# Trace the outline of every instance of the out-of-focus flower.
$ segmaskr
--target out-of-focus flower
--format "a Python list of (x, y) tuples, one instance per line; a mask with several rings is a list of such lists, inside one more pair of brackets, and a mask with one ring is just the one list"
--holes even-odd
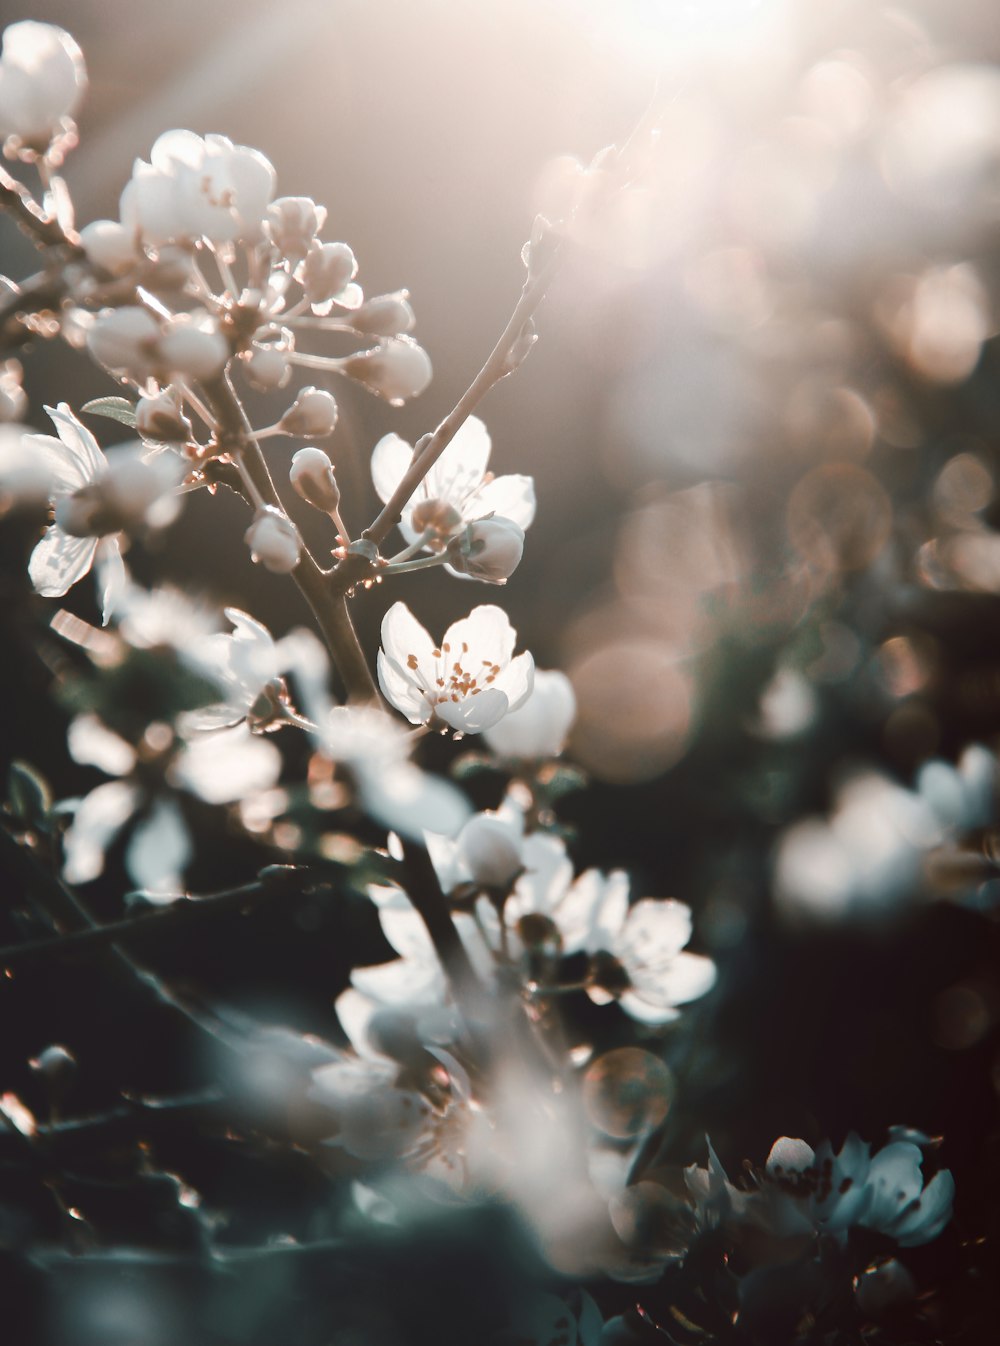
[(25, 427), (0, 423), (0, 515), (11, 509), (21, 507), (39, 507), (47, 504), (52, 493), (52, 473), (48, 462), (44, 456), (33, 450), (30, 441), (32, 437)]
[[(492, 442), (483, 421), (471, 415), (429, 471), (409, 503), (403, 509), (399, 530), (411, 546), (426, 536), (428, 549), (439, 550), (465, 526), (494, 514), (526, 530), (534, 519), (536, 501), (532, 477), (516, 474), (494, 477), (488, 470)], [(371, 468), (374, 486), (383, 503), (388, 501), (413, 460), (413, 447), (394, 433), (381, 438), (373, 451)]]
[(234, 628), (231, 633), (212, 632), (188, 647), (187, 660), (203, 675), (217, 682), (224, 692), (225, 700), (184, 714), (183, 725), (192, 730), (207, 730), (233, 726), (249, 718), (266, 722), (276, 716), (284, 690), (281, 676), (289, 669), (299, 645), (295, 636), (276, 642), (267, 628), (248, 614), (234, 608), (225, 608), (225, 615)]
[(9, 360), (0, 364), (0, 424), (20, 421), (27, 411), (28, 401), (22, 385), (22, 367), (17, 360)]
[(115, 276), (123, 275), (135, 267), (140, 259), (140, 254), (134, 235), (117, 221), (101, 219), (87, 224), (80, 232), (80, 241), (90, 265), (106, 271)]
[(248, 379), (252, 386), (262, 391), (281, 389), (287, 385), (291, 377), (292, 369), (287, 346), (281, 342), (273, 342), (266, 344), (254, 343), (250, 350), (242, 356)]
[(119, 553), (117, 539), (106, 536), (131, 525), (168, 522), (166, 515), (156, 516), (157, 506), (179, 478), (179, 463), (162, 455), (148, 464), (129, 451), (112, 462), (103, 454), (92, 434), (74, 417), (68, 405), (62, 402), (56, 409), (46, 408), (60, 438), (38, 435), (26, 436), (26, 441), (48, 467), (56, 506), (56, 522), (50, 526), (35, 548), (29, 562), (29, 573), (37, 591), (48, 598), (61, 596), (91, 569), (100, 544), (107, 552)]
[(432, 375), (431, 361), (426, 351), (409, 336), (387, 337), (371, 350), (347, 357), (339, 364), (344, 373), (393, 405), (399, 406), (423, 392), (430, 383)]
[(316, 447), (306, 447), (294, 453), (288, 476), (293, 487), (302, 498), (324, 513), (331, 514), (339, 508), (340, 492), (334, 474), (332, 462), (324, 451)]
[(192, 437), (192, 425), (184, 413), (180, 392), (169, 386), (157, 393), (139, 398), (135, 412), (135, 429), (143, 439), (161, 443), (185, 443)]
[(330, 392), (310, 386), (301, 389), (295, 401), (283, 415), (279, 424), (284, 433), (298, 437), (313, 438), (323, 438), (333, 433), (337, 423), (338, 413), (336, 401)]
[(76, 42), (65, 30), (53, 25), (27, 20), (9, 26), (4, 30), (2, 54), (0, 58), (0, 138), (15, 137), (33, 151), (44, 153), (58, 134), (67, 129), (67, 121), (75, 112), (88, 83), (82, 52)]
[(162, 134), (153, 145), (149, 163), (138, 160), (120, 201), (121, 223), (148, 246), (154, 249), (168, 243), (194, 243), (203, 238), (214, 244), (257, 241), (263, 232), (265, 215), (275, 188), (275, 171), (267, 159), (255, 149), (237, 145), (217, 134), (203, 138), (189, 131), (177, 130)]
[(452, 840), (438, 836), (427, 836), (427, 846), (444, 892), (450, 892), (464, 882), (505, 893), (525, 866), (525, 843), (523, 815), (515, 809), (503, 807), (497, 812), (488, 811), (474, 814)]
[(484, 739), (492, 750), (504, 758), (531, 759), (554, 757), (561, 752), (576, 713), (576, 701), (571, 682), (562, 671), (535, 670), (533, 690), (525, 702), (484, 733)]
[(413, 723), (449, 728), (459, 733), (479, 733), (497, 723), (508, 712), (523, 704), (531, 691), (534, 665), (530, 652), (513, 657), (516, 635), (505, 612), (492, 605), (482, 605), (449, 627), (439, 648), (435, 647), (426, 631), (401, 601), (391, 606), (382, 622), (382, 644), (377, 663), (380, 684), (387, 699)]
[(174, 374), (198, 380), (210, 378), (222, 371), (230, 355), (229, 346), (214, 317), (206, 312), (177, 314), (166, 321), (158, 345), (159, 367), (158, 376), (167, 382)]
[(500, 585), (505, 584), (520, 562), (524, 545), (524, 532), (519, 525), (504, 517), (491, 517), (471, 524), (450, 544), (448, 569), (462, 578), (467, 578)]
[(252, 559), (264, 565), (266, 569), (278, 574), (288, 574), (298, 565), (301, 554), (301, 541), (295, 525), (284, 513), (272, 506), (262, 506), (244, 535), (244, 540), (250, 548)]
[(128, 373), (141, 383), (154, 374), (160, 363), (159, 358), (160, 324), (148, 311), (137, 306), (125, 305), (99, 315), (88, 332), (87, 343), (92, 356), (111, 373)]

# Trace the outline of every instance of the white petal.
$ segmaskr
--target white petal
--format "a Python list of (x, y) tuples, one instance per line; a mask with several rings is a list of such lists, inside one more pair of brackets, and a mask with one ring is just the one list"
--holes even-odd
[(523, 706), (530, 696), (533, 688), (534, 670), (533, 656), (528, 652), (524, 652), (514, 658), (507, 667), (497, 676), (495, 685), (507, 695), (510, 711), (514, 711)]
[(864, 1221), (869, 1227), (889, 1232), (893, 1222), (920, 1193), (923, 1185), (921, 1169), (922, 1155), (918, 1147), (907, 1142), (896, 1142), (886, 1146), (873, 1156), (866, 1184), (873, 1192), (872, 1201)]
[(126, 848), (125, 863), (128, 874), (134, 883), (153, 894), (177, 892), (181, 886), (181, 875), (192, 857), (192, 844), (181, 812), (174, 799), (158, 797), (148, 816), (136, 826)]
[(490, 513), (510, 519), (525, 530), (533, 521), (536, 510), (536, 501), (533, 477), (527, 475), (511, 474), (498, 477), (482, 486), (476, 494), (477, 511), (483, 514)]
[(717, 973), (714, 962), (705, 956), (684, 952), (675, 956), (667, 965), (635, 969), (626, 963), (626, 967), (637, 993), (652, 1003), (663, 1005), (683, 1004), (707, 994), (715, 984)]
[(259, 736), (252, 735), (247, 727), (242, 724), (234, 728), (202, 736), (187, 744), (172, 766), (172, 774), (177, 783), (211, 804), (222, 804), (236, 801), (257, 790), (269, 788), (275, 784), (281, 772), (282, 760), (280, 752), (272, 742)]
[(573, 865), (566, 853), (565, 843), (559, 837), (537, 832), (526, 838), (524, 845), (524, 859), (525, 873), (519, 878), (506, 908), (510, 922), (515, 923), (524, 914), (537, 913), (553, 917), (557, 905), (566, 894), (573, 878)]
[(446, 632), (441, 649), (449, 648), (450, 659), (461, 658), (463, 646), (468, 646), (468, 653), (474, 664), (487, 659), (504, 667), (510, 662), (516, 639), (516, 634), (505, 611), (494, 604), (484, 604), (473, 609), (467, 617), (453, 623)]
[(386, 655), (401, 671), (407, 669), (409, 660), (414, 658), (423, 671), (430, 673), (435, 669), (434, 646), (427, 631), (415, 618), (405, 603), (397, 601), (386, 612), (381, 625), (382, 647)]
[(951, 1218), (955, 1189), (954, 1176), (947, 1170), (942, 1170), (934, 1177), (921, 1194), (919, 1199), (893, 1228), (892, 1233), (902, 1247), (917, 1246), (928, 1242), (937, 1236)]
[(103, 872), (105, 852), (133, 812), (141, 796), (136, 787), (124, 781), (110, 781), (98, 787), (83, 799), (78, 806), (72, 823), (64, 837), (64, 860), (63, 876), (69, 884), (89, 883)]
[(787, 1173), (792, 1172), (799, 1173), (809, 1168), (814, 1164), (816, 1156), (812, 1148), (802, 1140), (781, 1136), (773, 1145), (766, 1162), (767, 1172), (772, 1173), (779, 1169)]
[(135, 765), (136, 754), (132, 746), (104, 725), (95, 714), (85, 714), (76, 717), (70, 724), (67, 733), (67, 744), (71, 757), (81, 765), (94, 765), (109, 775), (120, 776), (128, 774)]
[(394, 432), (382, 437), (376, 444), (372, 454), (371, 467), (372, 480), (377, 494), (384, 504), (389, 500), (400, 481), (411, 464), (413, 452), (413, 447)]
[(377, 656), (377, 677), (382, 691), (388, 701), (414, 724), (424, 723), (430, 717), (430, 707), (422, 691), (401, 670), (381, 649)]
[(465, 500), (479, 489), (485, 475), (491, 451), (490, 437), (483, 422), (474, 415), (466, 421), (427, 474), (425, 487), (428, 497), (445, 499), (460, 510)]
[(474, 696), (469, 695), (456, 702), (450, 700), (437, 703), (434, 708), (437, 717), (457, 732), (474, 734), (491, 727), (499, 721), (507, 711), (509, 703), (506, 694), (494, 687), (489, 687)]
[(29, 562), (29, 575), (37, 592), (46, 597), (61, 597), (91, 569), (99, 539), (71, 537), (54, 523), (47, 530), (32, 552)]
[(79, 465), (83, 475), (83, 481), (91, 481), (106, 469), (107, 461), (92, 433), (74, 416), (68, 404), (62, 401), (56, 408), (46, 407), (46, 411), (55, 426), (60, 440)]
[(358, 772), (359, 793), (361, 805), (376, 821), (410, 840), (421, 842), (426, 831), (454, 835), (472, 812), (470, 806), (459, 790), (448, 782), (424, 772), (412, 764), (400, 762), (379, 769)]
[[(605, 932), (601, 920), (602, 908), (606, 908), (610, 921), (624, 921), (627, 908), (628, 879), (616, 873), (607, 879), (598, 870), (590, 869), (578, 877), (552, 914), (563, 938), (564, 952), (568, 954), (581, 951), (596, 952), (613, 940), (618, 931)], [(612, 886), (608, 893), (609, 882)]]
[(623, 1011), (637, 1021), (653, 1026), (660, 1026), (677, 1020), (680, 1016), (680, 1012), (668, 1005), (657, 1005), (645, 999), (634, 991), (627, 991), (620, 996), (618, 1002)]
[(121, 553), (121, 549), (117, 536), (106, 536), (99, 539), (97, 556), (99, 581), (102, 591), (102, 625), (107, 626), (115, 612), (120, 609), (129, 583), (129, 577)]
[(653, 967), (668, 963), (689, 942), (692, 932), (692, 920), (690, 908), (674, 899), (647, 899), (635, 903), (629, 912), (614, 952), (626, 963), (644, 964)]

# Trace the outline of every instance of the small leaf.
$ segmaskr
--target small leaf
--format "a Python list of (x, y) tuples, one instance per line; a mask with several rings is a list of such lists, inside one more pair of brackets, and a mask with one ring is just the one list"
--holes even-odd
[(28, 764), (22, 761), (14, 761), (10, 769), (8, 783), (8, 797), (11, 809), (16, 818), (33, 826), (38, 826), (44, 823), (52, 806), (51, 792), (45, 780)]
[(134, 405), (125, 398), (110, 396), (92, 400), (82, 407), (83, 412), (106, 417), (119, 422), (131, 428), (135, 428), (136, 418)]

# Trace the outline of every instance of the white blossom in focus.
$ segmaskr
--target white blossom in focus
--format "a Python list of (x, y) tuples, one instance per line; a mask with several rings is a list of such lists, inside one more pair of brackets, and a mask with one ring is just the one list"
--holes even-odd
[(505, 716), (499, 723), (484, 732), (484, 738), (491, 749), (502, 757), (516, 759), (533, 759), (555, 757), (561, 752), (576, 713), (576, 698), (569, 678), (560, 670), (535, 670), (533, 690), (521, 707)]
[(9, 26), (4, 30), (2, 53), (0, 57), (0, 138), (15, 137), (36, 151), (45, 152), (54, 137), (66, 127), (66, 122), (75, 112), (88, 83), (82, 51), (69, 33), (54, 25), (27, 20)]
[[(478, 417), (470, 416), (456, 433), (403, 510), (399, 530), (411, 546), (431, 530), (427, 549), (438, 550), (464, 527), (490, 515), (498, 515), (526, 530), (533, 521), (536, 505), (533, 479), (520, 473), (495, 477), (488, 470), (492, 442), (485, 425)], [(412, 462), (413, 447), (396, 434), (388, 434), (378, 441), (373, 452), (371, 467), (373, 483), (382, 502), (388, 501)]]
[(271, 163), (255, 149), (235, 145), (224, 136), (212, 135), (203, 138), (189, 131), (176, 130), (163, 133), (152, 146), (149, 163), (138, 160), (120, 201), (121, 223), (151, 249), (170, 243), (194, 243), (203, 238), (216, 245), (237, 242), (256, 242), (262, 235), (265, 216), (274, 191), (275, 173)]
[(531, 692), (534, 667), (530, 652), (513, 657), (516, 634), (502, 608), (483, 604), (449, 627), (439, 648), (434, 646), (427, 632), (402, 602), (394, 603), (381, 622), (382, 643), (377, 664), (380, 685), (388, 700), (413, 723), (448, 728), (461, 733), (479, 733), (497, 723), (507, 712), (520, 706)]

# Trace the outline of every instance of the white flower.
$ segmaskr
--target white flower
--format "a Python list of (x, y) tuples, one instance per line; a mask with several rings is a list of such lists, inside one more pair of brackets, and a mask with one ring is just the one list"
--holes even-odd
[(171, 780), (210, 804), (223, 804), (238, 801), (257, 791), (269, 789), (276, 783), (281, 773), (282, 759), (278, 748), (267, 738), (252, 734), (245, 724), (199, 735), (185, 745), (172, 763), (169, 774)]
[(10, 424), (0, 424), (0, 516), (15, 507), (38, 507), (47, 505), (52, 493), (52, 477), (49, 465), (45, 458), (31, 447), (31, 434), (23, 427)]
[(371, 350), (346, 357), (340, 366), (345, 373), (394, 406), (400, 406), (426, 389), (432, 377), (431, 361), (426, 351), (409, 336), (387, 337)]
[(819, 1232), (841, 1232), (852, 1226), (865, 1226), (892, 1237), (902, 1246), (917, 1246), (935, 1239), (951, 1217), (955, 1183), (949, 1170), (941, 1170), (924, 1188), (921, 1151), (915, 1143), (894, 1141), (871, 1156), (871, 1147), (852, 1132), (837, 1155), (826, 1140), (815, 1153), (804, 1141), (782, 1137), (775, 1144), (766, 1163), (764, 1194), (769, 1198), (766, 1222), (795, 1232), (789, 1206), (795, 1208), (804, 1224)]
[(442, 836), (429, 834), (426, 838), (427, 848), (443, 891), (449, 893), (462, 884), (470, 883), (503, 891), (507, 890), (526, 864), (525, 852), (524, 819), (521, 811), (505, 802), (498, 811), (483, 811), (472, 816), (452, 840)]
[(204, 238), (215, 244), (257, 241), (262, 234), (265, 215), (274, 190), (275, 176), (271, 163), (256, 150), (234, 144), (223, 136), (212, 135), (202, 138), (189, 131), (176, 130), (163, 133), (153, 145), (149, 164), (138, 160), (121, 199), (121, 223), (153, 249), (170, 242), (193, 243)]
[(91, 265), (104, 270), (115, 276), (124, 275), (136, 266), (140, 255), (133, 235), (118, 222), (110, 220), (96, 220), (85, 226), (80, 232), (80, 242)]
[(321, 243), (315, 240), (310, 246), (300, 271), (302, 286), (306, 297), (315, 313), (326, 315), (334, 304), (351, 309), (358, 308), (364, 299), (360, 287), (352, 283), (358, 271), (358, 265), (352, 249), (345, 243)]
[[(482, 420), (470, 415), (432, 467), (401, 514), (400, 531), (410, 545), (421, 539), (429, 526), (436, 535), (427, 540), (437, 549), (466, 525), (496, 514), (526, 530), (534, 519), (536, 502), (532, 477), (516, 474), (494, 477), (488, 470), (492, 442)], [(388, 434), (375, 445), (371, 467), (374, 486), (383, 503), (389, 500), (413, 460), (413, 447), (395, 434)]]
[(576, 713), (576, 701), (570, 679), (561, 671), (535, 670), (533, 691), (520, 708), (508, 714), (498, 724), (484, 732), (484, 738), (491, 749), (502, 757), (528, 759), (555, 757), (561, 752)]
[(197, 380), (208, 379), (221, 372), (230, 355), (229, 345), (215, 318), (206, 312), (177, 314), (166, 321), (158, 343), (158, 359), (157, 374), (161, 382), (169, 382), (174, 375), (184, 376)]
[(439, 648), (434, 646), (427, 632), (401, 601), (390, 607), (382, 622), (382, 644), (377, 663), (379, 681), (386, 698), (413, 723), (448, 727), (460, 733), (479, 733), (497, 723), (506, 713), (522, 704), (531, 692), (534, 664), (529, 652), (512, 658), (516, 635), (504, 611), (492, 605), (482, 605), (449, 627)]
[[(67, 404), (61, 402), (58, 407), (46, 409), (56, 428), (58, 437), (37, 435), (27, 436), (27, 442), (37, 451), (49, 470), (54, 495), (57, 503), (92, 485), (108, 472), (108, 463), (92, 434), (75, 418)], [(47, 597), (61, 597), (90, 570), (98, 550), (99, 540), (94, 536), (75, 536), (67, 533), (56, 523), (49, 527), (33, 551), (29, 563), (29, 573), (36, 591)], [(114, 537), (99, 543), (105, 550), (118, 553), (118, 544)]]
[(327, 213), (324, 207), (318, 206), (312, 199), (304, 197), (282, 197), (273, 201), (266, 211), (267, 232), (275, 248), (293, 267), (304, 259), (315, 236), (322, 229)]
[(45, 151), (56, 134), (64, 129), (66, 120), (76, 111), (87, 83), (82, 52), (74, 39), (60, 27), (28, 20), (8, 26), (3, 33), (3, 49), (0, 58), (0, 138), (14, 136), (39, 151)]
[(494, 516), (468, 525), (463, 534), (451, 544), (448, 554), (450, 558), (447, 569), (461, 578), (466, 578), (503, 585), (519, 564), (523, 553), (524, 533), (520, 526), (509, 519)]
[(299, 562), (301, 554), (301, 540), (294, 524), (284, 513), (272, 506), (262, 506), (257, 512), (253, 521), (244, 534), (244, 540), (250, 548), (252, 560), (263, 564), (265, 568), (277, 574), (287, 574), (294, 570)]
[[(568, 885), (572, 873), (556, 839), (547, 837), (545, 848), (536, 844), (530, 856), (525, 848), (526, 873), (519, 879), (504, 916), (512, 925), (531, 912), (553, 920), (561, 937), (563, 954), (585, 952), (597, 961), (588, 994), (600, 1003), (616, 997), (625, 1013), (642, 1022), (660, 1026), (679, 1017), (676, 1007), (707, 994), (717, 978), (714, 962), (705, 956), (682, 952), (692, 935), (691, 909), (674, 899), (644, 898), (629, 907), (627, 874), (619, 870), (606, 875), (589, 869)], [(610, 955), (619, 966), (603, 969), (599, 955)]]

